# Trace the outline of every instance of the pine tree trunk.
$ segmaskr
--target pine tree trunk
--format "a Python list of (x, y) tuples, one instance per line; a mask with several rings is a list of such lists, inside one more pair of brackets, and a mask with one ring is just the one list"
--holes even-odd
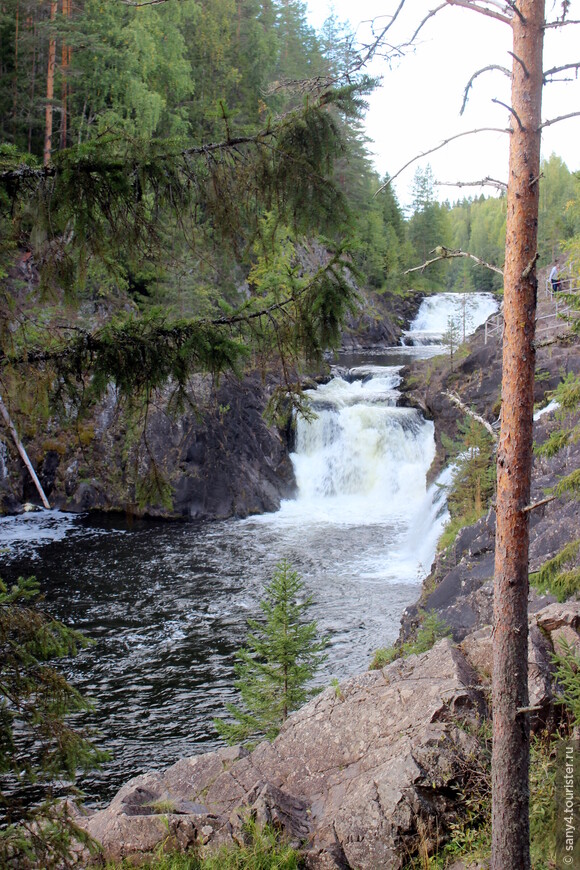
[[(62, 117), (60, 137), (60, 148), (63, 149), (67, 147), (68, 129), (68, 110), (69, 88), (67, 77), (67, 72), (70, 65), (72, 54), (72, 48), (67, 43), (64, 37), (62, 41), (61, 58), (62, 84)], [(62, 10), (63, 18), (70, 18), (72, 9), (72, 0), (62, 0)]]
[[(56, 38), (51, 31), (49, 42), (48, 60), (47, 69), (47, 84), (46, 97), (45, 120), (44, 159), (44, 165), (47, 165), (50, 161), (52, 150), (53, 122), (53, 111), (54, 83), (56, 63)], [(50, 5), (50, 21), (55, 22), (57, 11), (57, 0), (51, 0)]]
[(531, 485), (533, 394), (535, 360), (534, 339), (537, 287), (535, 268), (538, 218), (544, 0), (519, 0), (517, 5), (522, 17), (513, 12), (513, 43), (512, 104), (504, 282), (504, 320), (501, 430), (497, 461), (497, 520), (494, 595), (494, 648), (492, 694), (493, 718), (492, 795), (492, 870), (526, 870), (530, 867), (529, 844), (529, 722), (527, 714), (518, 714), (518, 709), (528, 707), (527, 662), (528, 626), (528, 514), (522, 511), (529, 503)]

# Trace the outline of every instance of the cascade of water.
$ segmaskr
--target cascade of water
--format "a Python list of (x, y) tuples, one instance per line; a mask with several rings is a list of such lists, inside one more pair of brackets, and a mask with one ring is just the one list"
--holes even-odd
[(442, 293), (424, 298), (415, 318), (403, 336), (403, 344), (420, 345), (437, 345), (442, 343), (451, 321), (458, 332), (460, 339), (471, 334), (493, 314), (498, 310), (497, 299), (490, 293)]
[(435, 452), (433, 426), (416, 409), (397, 407), (400, 366), (367, 366), (356, 368), (309, 393), (315, 419), (297, 419), (296, 449), (292, 457), (298, 488), (297, 499), (284, 502), (278, 514), (265, 516), (259, 521), (285, 530), (285, 539), (315, 552), (328, 553), (328, 539), (342, 529), (340, 573), (350, 577), (351, 581), (384, 583), (415, 582), (428, 572), (434, 555), (438, 535), (445, 518), (444, 501), (440, 488), (426, 489), (426, 476)]

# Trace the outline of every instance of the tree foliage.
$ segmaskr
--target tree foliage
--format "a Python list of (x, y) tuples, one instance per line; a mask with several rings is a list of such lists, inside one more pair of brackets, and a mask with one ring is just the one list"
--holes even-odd
[(87, 642), (79, 633), (68, 628), (39, 608), (39, 587), (34, 578), (20, 579), (11, 587), (0, 581), (0, 863), (4, 866), (33, 867), (54, 865), (68, 854), (72, 835), (81, 837), (65, 807), (56, 805), (49, 798), (54, 779), (61, 778), (60, 793), (67, 793), (64, 780), (73, 781), (77, 768), (90, 769), (106, 758), (105, 754), (90, 743), (86, 732), (74, 726), (71, 715), (89, 709), (90, 705), (55, 667), (55, 661), (75, 655)]
[(325, 657), (326, 639), (319, 639), (316, 621), (304, 622), (306, 612), (312, 604), (312, 597), (303, 595), (303, 582), (285, 559), (278, 564), (260, 605), (264, 621), (249, 620), (248, 624), (251, 630), (246, 639), (246, 645), (237, 653), (235, 671), (237, 679), (234, 684), (241, 696), (242, 706), (227, 703), (226, 708), (233, 721), (215, 720), (219, 734), (230, 743), (256, 742), (256, 738), (274, 739), (290, 712), (297, 708), (317, 691), (308, 685)]

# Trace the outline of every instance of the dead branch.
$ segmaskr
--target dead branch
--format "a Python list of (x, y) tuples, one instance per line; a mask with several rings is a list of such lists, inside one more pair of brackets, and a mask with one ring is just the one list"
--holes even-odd
[(578, 112), (574, 112), (545, 121), (540, 125), (540, 129), (547, 127), (554, 124), (571, 118), (580, 116), (580, 111)]
[[(483, 6), (479, 6), (474, 0), (445, 0), (450, 5), (459, 6), (470, 10), (510, 25), (511, 27), (511, 17)], [(483, 0), (491, 5), (493, 5), (505, 9), (505, 4), (495, 3), (494, 0)]]
[(570, 25), (579, 25), (580, 21), (566, 20), (559, 20), (561, 21), (549, 22), (544, 23), (544, 29), (557, 28)]
[(495, 104), (499, 105), (508, 110), (509, 113), (514, 116), (518, 124), (520, 131), (523, 131), (524, 129), (522, 122), (515, 110), (510, 106), (494, 97), (491, 101)]
[(523, 508), (523, 513), (531, 512), (531, 511), (536, 509), (549, 503), (557, 499), (557, 496), (551, 496), (543, 499), (537, 502), (530, 504)]
[(414, 43), (419, 33), (428, 21), (437, 14), (441, 10), (448, 7), (447, 0), (445, 2), (428, 13), (425, 17), (420, 23), (416, 30), (409, 41), (409, 45)]
[(548, 70), (544, 71), (543, 78), (545, 84), (548, 83), (547, 77), (569, 70), (573, 69), (577, 71), (580, 69), (580, 62), (576, 62), (557, 67), (554, 67)]
[(499, 190), (506, 191), (507, 189), (507, 183), (502, 181), (493, 179), (489, 177), (487, 177), (481, 180), (472, 182), (456, 181), (458, 182), (447, 182), (435, 181), (434, 184), (438, 186), (451, 186), (460, 188), (467, 187), (480, 187), (487, 186), (494, 187)]
[[(155, 5), (161, 4), (170, 1), (168, 0), (122, 0), (123, 4), (134, 8), (138, 8)], [(182, 0), (178, 1), (182, 3)]]
[(457, 258), (469, 258), (478, 264), (502, 276), (503, 278), (503, 271), (498, 267), (488, 263), (475, 255), (471, 253), (462, 251), (458, 249), (449, 249), (444, 246), (438, 246), (429, 253), (436, 253), (435, 258), (428, 260), (420, 266), (410, 268), (403, 273), (407, 274), (418, 271), (424, 271), (430, 265), (441, 260)]
[(528, 79), (529, 77), (529, 72), (526, 65), (522, 59), (512, 51), (508, 51), (508, 54), (515, 60), (519, 63), (522, 68), (524, 72), (525, 78)]
[(489, 422), (466, 406), (464, 402), (454, 393), (445, 390), (444, 395), (456, 405), (466, 414), (472, 418), (486, 429), (496, 443), (498, 442), (498, 435)]
[(483, 128), (478, 128), (453, 135), (444, 140), (438, 145), (415, 156), (406, 163), (393, 175), (376, 191), (375, 196), (385, 189), (406, 169), (411, 165), (426, 156), (443, 148), (451, 142), (460, 138), (470, 135), (478, 134), (484, 132), (507, 133), (511, 133), (510, 128), (494, 128), (487, 127)]
[(475, 72), (468, 82), (465, 88), (462, 106), (460, 111), (460, 115), (463, 115), (466, 106), (468, 101), (469, 92), (473, 85), (473, 83), (478, 76), (488, 71), (497, 70), (503, 72), (509, 79), (511, 76), (511, 72), (506, 68), (500, 65), (495, 64), (491, 64)]

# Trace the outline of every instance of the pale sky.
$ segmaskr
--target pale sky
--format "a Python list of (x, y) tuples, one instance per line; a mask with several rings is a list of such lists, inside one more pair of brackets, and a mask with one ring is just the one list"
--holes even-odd
[[(510, 103), (510, 81), (499, 71), (488, 72), (476, 79), (464, 115), (459, 115), (465, 87), (474, 72), (492, 63), (511, 68), (511, 29), (507, 25), (459, 7), (444, 9), (428, 22), (421, 32), (415, 49), (389, 68), (386, 60), (376, 58), (371, 73), (384, 76), (382, 87), (372, 95), (366, 122), (367, 133), (374, 142), (375, 165), (380, 174), (394, 174), (412, 157), (437, 145), (455, 133), (482, 127), (508, 128), (509, 116), (506, 109), (491, 102), (494, 97), (506, 104)], [(417, 165), (431, 164), (435, 179), (442, 182), (475, 181), (487, 176), (507, 181), (508, 134), (483, 133), (463, 138), (413, 164), (393, 183), (401, 205), (409, 204), (411, 184)], [(332, 5), (339, 19), (350, 21), (352, 28), (362, 35), (368, 32), (368, 20), (395, 10), (399, 0), (306, 0), (312, 25), (318, 28), (328, 15)], [(580, 121), (579, 117), (546, 128), (543, 133), (542, 155), (559, 154), (572, 172), (580, 169)], [(580, 26), (546, 31), (544, 50), (544, 68), (580, 61)], [(550, 84), (543, 89), (543, 121), (580, 109), (580, 79), (572, 73), (574, 81)], [(427, 12), (440, 4), (441, 0), (408, 0), (389, 37), (391, 43), (398, 44), (409, 39)], [(440, 199), (457, 199), (465, 195), (494, 192), (492, 188), (438, 187)], [(569, 18), (580, 20), (580, 0), (571, 0)], [(558, 1), (552, 13), (552, 0), (546, 0), (547, 19), (554, 20), (561, 7)]]

